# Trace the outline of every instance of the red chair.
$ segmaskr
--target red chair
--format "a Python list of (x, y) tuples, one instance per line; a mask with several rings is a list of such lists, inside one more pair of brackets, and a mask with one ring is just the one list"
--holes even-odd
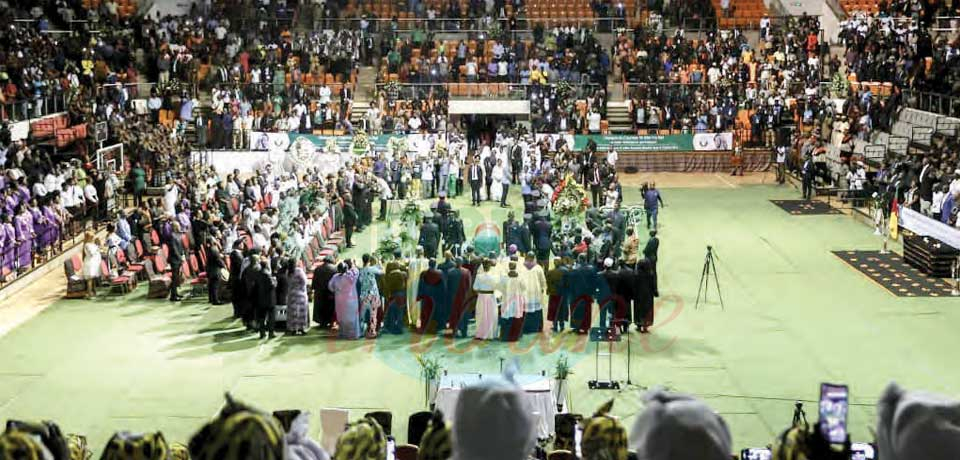
[(137, 279), (145, 279), (146, 275), (144, 264), (137, 264), (129, 263), (124, 251), (117, 251), (117, 262), (126, 269), (124, 275), (131, 276), (134, 280), (135, 283)]
[(78, 254), (64, 261), (64, 268), (67, 281), (67, 291), (64, 298), (85, 298), (87, 293), (86, 282), (82, 276), (81, 272), (82, 266), (82, 260)]
[(118, 291), (122, 294), (129, 293), (132, 289), (132, 278), (121, 274), (115, 276), (111, 274), (106, 260), (101, 260), (101, 285), (110, 287), (110, 294)]
[(166, 264), (166, 258), (161, 252), (154, 258), (153, 262), (146, 265), (149, 278), (149, 286), (147, 298), (165, 298), (169, 293), (169, 289), (172, 282), (171, 276), (168, 272), (169, 269)]

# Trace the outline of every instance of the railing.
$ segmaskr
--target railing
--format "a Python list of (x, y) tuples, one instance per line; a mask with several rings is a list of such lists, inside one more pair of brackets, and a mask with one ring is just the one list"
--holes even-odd
[[(505, 83), (381, 83), (376, 85), (377, 94), (383, 92), (388, 99), (399, 100), (425, 99), (431, 95), (442, 94), (454, 99), (461, 98), (492, 98), (506, 100), (517, 100), (534, 98), (551, 89), (556, 89), (560, 86), (556, 84), (541, 85), (537, 84)], [(600, 86), (596, 84), (569, 84), (570, 96), (576, 99), (590, 97)]]
[(911, 89), (902, 89), (903, 103), (908, 107), (953, 117), (960, 117), (960, 95), (956, 95), (919, 91)]
[[(760, 26), (760, 20), (755, 18), (749, 18), (730, 16), (732, 17), (720, 17), (712, 16), (708, 17), (692, 18), (688, 17), (680, 18), (680, 25), (683, 30), (691, 32), (710, 31), (724, 29), (758, 30)], [(794, 22), (800, 20), (803, 16), (775, 16), (770, 15), (765, 16), (770, 22), (771, 28), (786, 27), (791, 27), (795, 25)], [(820, 15), (808, 15), (807, 18), (819, 20)], [(663, 16), (668, 19), (674, 19), (667, 15)]]
[[(4, 288), (18, 278), (26, 275), (64, 253), (69, 248), (81, 243), (85, 230), (90, 229), (97, 231), (101, 223), (100, 219), (107, 217), (99, 215), (99, 210), (90, 209), (79, 207), (80, 214), (69, 221), (46, 229), (44, 234), (38, 234), (32, 240), (16, 241), (13, 245), (0, 248), (0, 289)], [(29, 254), (21, 254), (21, 250), (26, 244), (30, 244)], [(39, 241), (41, 237), (47, 240), (44, 248), (39, 248)], [(122, 198), (118, 191), (117, 199)], [(29, 256), (29, 262), (23, 262)]]
[(417, 31), (438, 33), (471, 33), (481, 37), (485, 35), (531, 33), (538, 23), (546, 28), (558, 25), (608, 31), (618, 28), (625, 28), (633, 18), (612, 16), (604, 17), (544, 17), (518, 16), (514, 18), (436, 18), (432, 19), (411, 17), (383, 18), (315, 18), (313, 22), (316, 28), (340, 30), (365, 30), (370, 33), (379, 33), (390, 31), (401, 33), (411, 33)]
[(45, 94), (39, 97), (26, 98), (0, 104), (0, 121), (18, 122), (42, 117), (48, 115), (65, 111), (67, 107), (66, 93), (58, 90), (51, 94)]
[(949, 33), (954, 33), (960, 30), (960, 16), (936, 16), (931, 25), (930, 30), (934, 32)]

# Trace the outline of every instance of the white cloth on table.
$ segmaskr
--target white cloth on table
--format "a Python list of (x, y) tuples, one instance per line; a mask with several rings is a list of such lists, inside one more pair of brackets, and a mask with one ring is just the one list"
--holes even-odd
[[(539, 375), (516, 375), (515, 379), (518, 385), (523, 389), (528, 407), (527, 414), (539, 413), (536, 429), (538, 438), (545, 438), (551, 435), (555, 428), (554, 419), (557, 412), (555, 399), (550, 387), (550, 378)], [(448, 420), (452, 419), (462, 389), (489, 380), (502, 380), (501, 376), (497, 374), (484, 375), (472, 373), (466, 374), (450, 374), (442, 376), (435, 399), (435, 407), (443, 413)]]

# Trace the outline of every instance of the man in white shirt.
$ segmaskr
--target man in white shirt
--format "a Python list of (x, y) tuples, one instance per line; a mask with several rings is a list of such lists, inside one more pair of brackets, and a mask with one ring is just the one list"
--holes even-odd
[(619, 154), (616, 150), (613, 145), (610, 145), (606, 158), (607, 163), (615, 170)]
[(477, 63), (474, 58), (466, 63), (466, 73), (467, 81), (472, 83), (477, 81)]
[(419, 133), (421, 125), (421, 121), (418, 114), (415, 113), (408, 121), (408, 125), (410, 133)]
[(319, 103), (323, 105), (329, 104), (331, 95), (331, 89), (324, 83), (319, 89)]
[(588, 115), (588, 129), (590, 133), (599, 133), (600, 131), (601, 118), (599, 113), (591, 109), (591, 111)]
[(95, 220), (100, 218), (97, 212), (99, 208), (99, 198), (95, 187), (89, 179), (83, 190), (83, 196), (86, 205), (87, 213), (94, 216)]

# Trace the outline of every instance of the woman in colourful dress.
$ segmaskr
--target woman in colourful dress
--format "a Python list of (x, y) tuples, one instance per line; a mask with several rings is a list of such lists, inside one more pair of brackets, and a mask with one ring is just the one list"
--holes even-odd
[[(287, 310), (287, 331), (295, 335), (300, 335), (305, 334), (309, 324), (308, 295), (307, 292), (307, 278), (304, 270), (301, 266), (296, 266), (289, 277), (286, 302)], [(294, 264), (290, 260), (289, 264)]]
[(363, 325), (362, 329), (365, 329), (365, 336), (369, 338), (375, 338), (378, 333), (379, 318), (382, 306), (382, 302), (377, 283), (377, 277), (384, 274), (383, 268), (379, 266), (376, 257), (364, 253), (362, 259), (365, 266), (360, 270), (359, 279), (360, 311), (360, 318)]
[(357, 291), (357, 281), (359, 272), (349, 259), (338, 265), (336, 274), (332, 276), (327, 286), (334, 294), (336, 315), (339, 328), (339, 337), (346, 339), (360, 339), (359, 308), (359, 303)]

